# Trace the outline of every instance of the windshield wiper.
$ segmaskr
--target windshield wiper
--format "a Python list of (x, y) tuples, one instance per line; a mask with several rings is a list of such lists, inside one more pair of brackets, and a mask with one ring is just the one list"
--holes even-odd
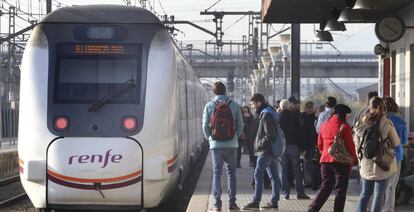
[(93, 104), (88, 110), (90, 112), (94, 112), (96, 111), (103, 106), (113, 101), (127, 93), (135, 87), (135, 80), (133, 79), (129, 79), (120, 86), (122, 87), (112, 93), (107, 95), (100, 100)]

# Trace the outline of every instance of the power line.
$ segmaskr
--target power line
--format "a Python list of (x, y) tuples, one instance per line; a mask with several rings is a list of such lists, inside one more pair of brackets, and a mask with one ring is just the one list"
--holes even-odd
[(248, 15), (245, 15), (243, 16), (237, 20), (229, 26), (222, 31), (224, 32), (230, 28), (234, 25), (238, 23), (240, 21), (245, 17)]
[(223, 0), (219, 0), (216, 2), (208, 8), (204, 10), (207, 11), (216, 5)]
[(167, 15), (166, 11), (164, 9), (162, 4), (160, 0), (158, 0), (158, 2), (164, 14)]

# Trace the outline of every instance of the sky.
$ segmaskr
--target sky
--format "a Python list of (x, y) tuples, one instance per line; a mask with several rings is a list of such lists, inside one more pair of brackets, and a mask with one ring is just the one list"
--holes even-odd
[[(149, 5), (160, 15), (166, 14), (175, 16), (175, 20), (185, 20), (193, 22), (212, 31), (215, 29), (215, 23), (211, 22), (212, 16), (201, 16), (199, 11), (203, 11), (212, 5), (218, 0), (148, 0)], [(333, 45), (337, 47), (340, 51), (373, 51), (374, 46), (379, 42), (375, 35), (373, 24), (346, 24), (348, 30), (344, 32), (333, 32), (334, 41)], [(248, 18), (240, 16), (225, 16), (223, 20), (223, 29), (229, 28), (224, 33), (223, 40), (241, 40), (242, 35), (246, 35), (248, 28)], [(260, 11), (261, 5), (261, 0), (222, 0), (208, 11)], [(200, 43), (213, 38), (212, 36), (186, 25), (178, 25), (176, 26), (181, 32), (177, 33), (177, 39), (184, 42), (189, 41)], [(58, 0), (67, 5), (102, 4), (125, 4), (123, 0)], [(318, 24), (314, 26), (313, 24), (305, 24), (301, 26), (301, 40), (306, 41), (312, 41), (314, 34), (314, 27), (318, 28)], [(272, 24), (271, 31), (276, 32), (282, 28), (283, 24)], [(332, 47), (325, 46), (321, 51), (335, 51)], [(138, 4), (139, 0), (131, 0), (132, 4)], [(272, 42), (277, 42), (277, 38), (273, 38)], [(239, 22), (235, 23), (238, 19), (242, 19)]]

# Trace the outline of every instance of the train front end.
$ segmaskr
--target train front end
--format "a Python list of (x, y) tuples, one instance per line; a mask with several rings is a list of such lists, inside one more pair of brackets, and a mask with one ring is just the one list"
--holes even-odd
[(22, 183), (35, 208), (75, 209), (139, 209), (143, 207), (143, 169), (144, 153), (142, 145), (135, 135), (139, 134), (143, 128), (145, 104), (145, 95), (148, 53), (152, 39), (161, 28), (159, 20), (147, 12), (138, 18), (142, 23), (123, 18), (117, 19), (119, 23), (111, 23), (112, 19), (117, 17), (97, 18), (122, 14), (137, 15), (136, 9), (121, 7), (95, 6), (87, 7), (73, 7), (57, 10), (44, 19), (33, 31), (22, 60), (20, 121), (19, 126), (19, 160)]

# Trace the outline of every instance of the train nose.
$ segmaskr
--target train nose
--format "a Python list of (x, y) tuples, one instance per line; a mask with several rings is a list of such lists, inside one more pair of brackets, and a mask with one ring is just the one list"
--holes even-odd
[(62, 138), (53, 142), (48, 149), (47, 166), (47, 203), (50, 208), (74, 208), (74, 205), (79, 205), (77, 208), (88, 209), (88, 207), (97, 207), (101, 206), (106, 208), (114, 207), (114, 209), (124, 208), (131, 209), (139, 209), (142, 205), (142, 151), (139, 144), (133, 140), (125, 138)]

